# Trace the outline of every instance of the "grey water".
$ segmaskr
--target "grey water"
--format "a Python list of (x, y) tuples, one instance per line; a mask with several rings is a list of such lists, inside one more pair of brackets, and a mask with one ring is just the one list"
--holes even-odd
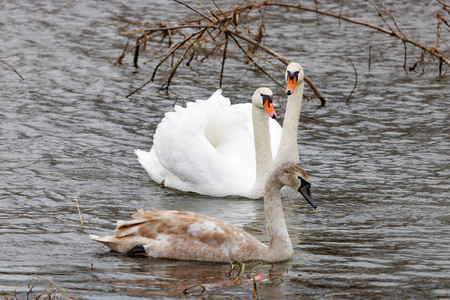
[[(54, 11), (69, 1), (0, 1), (0, 59), (9, 62), (23, 76), (23, 80), (4, 64), (0, 63), (0, 293), (25, 298), (31, 281), (38, 279), (33, 291), (40, 293), (53, 282), (76, 298), (101, 299), (174, 298), (202, 296), (208, 298), (251, 298), (254, 288), (252, 280), (232, 281), (229, 265), (129, 257), (114, 255), (103, 245), (89, 241), (88, 234), (111, 234), (118, 219), (128, 219), (138, 208), (189, 210), (226, 220), (243, 228), (266, 242), (262, 201), (229, 197), (217, 198), (164, 189), (151, 181), (134, 156), (133, 148), (150, 149), (154, 132), (164, 113), (172, 110), (177, 96), (158, 92), (158, 88), (165, 80), (167, 67), (157, 76), (157, 80), (130, 98), (124, 96), (149, 79), (159, 59), (150, 51), (141, 54), (138, 68), (134, 68), (131, 55), (120, 65), (114, 65), (129, 39), (122, 32), (127, 22), (174, 21), (195, 15), (173, 1), (75, 1), (54, 16)], [(260, 274), (265, 280), (257, 285), (259, 297), (267, 299), (450, 299), (450, 241), (449, 168), (450, 70), (444, 66), (445, 76), (439, 76), (437, 62), (425, 56), (425, 70), (403, 71), (404, 45), (383, 33), (312, 13), (283, 9), (265, 11), (265, 44), (284, 56), (302, 64), (307, 74), (328, 99), (327, 105), (321, 109), (317, 100), (304, 103), (299, 128), (299, 151), (303, 166), (310, 176), (317, 210), (313, 210), (297, 197), (284, 198), (285, 215), (296, 254), (291, 261), (281, 264), (257, 266), (252, 275)], [(398, 1), (386, 4), (404, 34), (429, 46), (435, 42), (438, 4), (419, 1)], [(195, 61), (189, 66), (183, 65), (171, 88), (185, 100), (206, 99), (218, 88), (221, 59), (220, 53), (202, 62)], [(256, 88), (264, 84), (282, 96), (280, 89), (259, 71), (242, 63), (234, 51), (227, 60), (224, 78), (225, 94), (235, 103), (247, 101)], [(345, 3), (319, 0), (319, 8), (383, 26), (374, 9), (366, 2)], [(448, 29), (441, 32), (441, 49), (449, 56), (450, 35)], [(408, 67), (420, 59), (420, 51), (408, 46)], [(280, 96), (275, 103), (282, 122), (287, 97)], [(356, 82), (354, 69), (346, 56), (357, 68), (357, 87), (348, 104), (346, 100)], [(78, 202), (84, 226), (80, 222), (75, 198)], [(314, 7), (314, 1), (302, 3)], [(372, 54), (369, 69), (369, 46)]]

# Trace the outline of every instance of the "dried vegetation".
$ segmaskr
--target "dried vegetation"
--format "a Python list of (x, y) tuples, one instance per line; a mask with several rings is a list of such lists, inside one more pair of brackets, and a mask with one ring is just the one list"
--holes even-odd
[[(443, 43), (448, 53), (449, 45), (440, 36), (443, 31), (450, 32), (450, 25), (446, 18), (450, 16), (449, 6), (440, 0), (431, 0), (424, 6), (429, 6), (432, 2), (442, 9), (436, 12), (436, 18), (437, 26), (435, 43), (431, 46), (420, 43), (410, 38), (402, 30), (384, 3), (377, 5), (368, 0), (368, 7), (375, 11), (384, 25), (379, 26), (347, 17), (342, 14), (319, 10), (320, 1), (314, 1), (314, 7), (308, 7), (304, 5), (269, 1), (265, 0), (257, 1), (244, 0), (239, 4), (226, 9), (222, 8), (217, 1), (198, 1), (194, 4), (177, 0), (172, 0), (185, 8), (195, 13), (196, 17), (175, 23), (160, 23), (128, 24), (122, 34), (135, 41), (131, 47), (127, 44), (121, 56), (117, 59), (116, 64), (120, 64), (125, 56), (134, 53), (134, 65), (138, 66), (139, 55), (142, 50), (151, 52), (159, 61), (150, 78), (139, 87), (132, 91), (127, 97), (137, 92), (155, 79), (162, 65), (169, 65), (168, 75), (159, 89), (168, 91), (171, 83), (179, 68), (183, 63), (189, 66), (194, 59), (202, 61), (210, 57), (221, 58), (221, 68), (218, 86), (222, 87), (226, 60), (230, 55), (230, 48), (237, 49), (240, 55), (235, 55), (236, 51), (232, 52), (234, 58), (243, 57), (242, 62), (253, 65), (266, 75), (279, 86), (283, 86), (280, 79), (284, 73), (283, 69), (278, 66), (277, 62), (287, 65), (289, 60), (271, 49), (264, 44), (265, 30), (264, 14), (268, 11), (282, 8), (287, 9), (313, 12), (321, 16), (334, 18), (381, 32), (404, 44), (404, 71), (414, 71), (419, 64), (424, 71), (425, 57), (439, 62), (440, 75), (445, 75), (442, 70), (444, 65), (450, 66), (450, 59), (445, 55), (446, 51), (440, 49)], [(421, 50), (420, 59), (407, 69), (408, 43)], [(306, 82), (320, 101), (322, 106), (326, 103), (324, 96), (307, 76)], [(351, 98), (356, 87), (356, 83), (347, 101)], [(279, 76), (272, 76), (274, 70), (278, 72)], [(206, 3), (214, 8), (205, 8)], [(347, 58), (353, 66), (357, 77), (356, 69), (351, 61)]]

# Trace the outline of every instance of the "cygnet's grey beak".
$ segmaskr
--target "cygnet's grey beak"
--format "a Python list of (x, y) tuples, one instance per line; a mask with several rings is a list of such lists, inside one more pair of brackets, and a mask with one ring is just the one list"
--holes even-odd
[(302, 184), (298, 190), (303, 196), (310, 205), (315, 209), (317, 208), (317, 206), (311, 194), (310, 189), (310, 185), (306, 181), (302, 181)]

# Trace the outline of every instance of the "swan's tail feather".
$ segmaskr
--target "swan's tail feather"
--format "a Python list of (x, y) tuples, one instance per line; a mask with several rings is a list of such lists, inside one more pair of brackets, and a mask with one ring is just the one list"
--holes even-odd
[(163, 181), (167, 175), (168, 171), (162, 166), (158, 159), (154, 150), (153, 149), (149, 152), (138, 149), (135, 149), (135, 153), (139, 162), (146, 171), (152, 180), (159, 183)]
[(108, 246), (110, 246), (110, 243), (114, 242), (115, 236), (103, 236), (95, 235), (91, 234), (90, 236), (89, 234), (90, 239), (104, 244)]
[(117, 237), (121, 237), (133, 235), (139, 235), (139, 229), (141, 224), (150, 221), (147, 219), (139, 219), (141, 220), (122, 221), (118, 221), (117, 223), (117, 227), (115, 231)]

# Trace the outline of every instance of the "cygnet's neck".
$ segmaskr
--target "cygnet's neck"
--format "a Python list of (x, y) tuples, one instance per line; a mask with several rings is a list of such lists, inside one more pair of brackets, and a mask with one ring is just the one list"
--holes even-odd
[(261, 195), (263, 194), (265, 183), (267, 179), (273, 170), (274, 165), (270, 142), (269, 119), (267, 114), (264, 109), (258, 107), (253, 105), (252, 108), (252, 113), (254, 137), (255, 150), (256, 162), (256, 176), (255, 183), (253, 189), (254, 193)]
[(292, 257), (293, 253), (293, 248), (288, 232), (284, 216), (280, 193), (283, 186), (279, 181), (275, 174), (268, 179), (265, 187), (264, 202), (264, 209), (266, 217), (266, 225), (269, 237), (270, 237), (270, 245), (265, 255), (264, 261), (275, 261), (286, 260)]
[(293, 94), (288, 97), (285, 116), (283, 124), (282, 134), (279, 147), (275, 159), (275, 164), (277, 165), (288, 162), (299, 163), (298, 144), (297, 140), (298, 128), (302, 104), (303, 96), (304, 85), (304, 81), (301, 81), (296, 87)]

